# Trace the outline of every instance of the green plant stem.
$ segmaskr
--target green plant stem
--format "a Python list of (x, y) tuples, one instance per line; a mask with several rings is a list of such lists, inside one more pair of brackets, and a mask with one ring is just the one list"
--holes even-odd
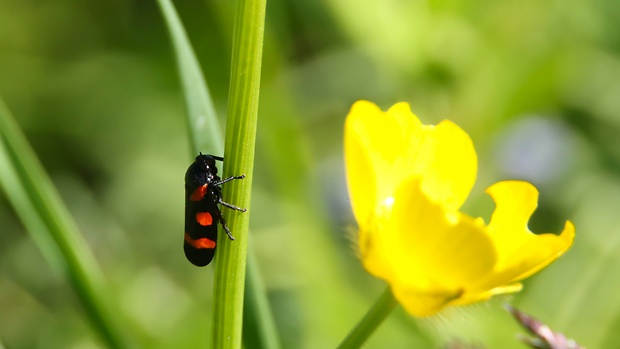
[(224, 234), (220, 234), (216, 264), (213, 313), (213, 339), (214, 349), (241, 348), (243, 313), (243, 302), (246, 262), (250, 196), (254, 158), (263, 40), (266, 0), (238, 0), (233, 35), (233, 45), (229, 99), (225, 150), (224, 177), (242, 174), (246, 175), (245, 180), (229, 182), (224, 195), (224, 200), (243, 207), (248, 207), (248, 212), (242, 213), (228, 210), (225, 215), (236, 237), (236, 241), (229, 241)]
[(196, 56), (174, 6), (170, 0), (158, 0), (159, 6), (167, 25), (176, 58), (187, 111), (187, 121), (193, 157), (201, 151), (207, 151), (211, 154), (221, 156), (223, 152), (223, 141), (222, 132), (208, 88)]
[(251, 253), (252, 247), (250, 238), (247, 260), (246, 281), (244, 301), (243, 330), (243, 341), (245, 348), (262, 349), (275, 349), (280, 348), (279, 340), (276, 328), (266, 295), (265, 289), (253, 254)]
[(359, 348), (382, 322), (383, 322), (396, 306), (398, 303), (394, 297), (388, 285), (387, 288), (364, 317), (348, 335), (338, 347), (340, 349), (346, 349)]
[(127, 336), (126, 324), (123, 324), (114, 303), (110, 297), (110, 293), (102, 272), (88, 246), (80, 234), (72, 217), (23, 134), (2, 100), (0, 100), (0, 184), (21, 220), (46, 258), (53, 268), (63, 273), (68, 279), (95, 328), (110, 348), (128, 348), (132, 346)]
[[(175, 54), (184, 94), (187, 112), (187, 121), (193, 157), (200, 151), (216, 155), (223, 155), (224, 143), (221, 130), (206, 83), (189, 40), (172, 2), (168, 0), (157, 0), (169, 31)], [(256, 267), (254, 259), (248, 257), (246, 275), (247, 283), (244, 296), (250, 301), (244, 306), (244, 341), (253, 343), (253, 348), (277, 348), (277, 336), (273, 319), (269, 309), (267, 297)], [(251, 255), (250, 249), (247, 256)], [(220, 241), (228, 239), (224, 237)], [(218, 254), (222, 253), (220, 248)]]

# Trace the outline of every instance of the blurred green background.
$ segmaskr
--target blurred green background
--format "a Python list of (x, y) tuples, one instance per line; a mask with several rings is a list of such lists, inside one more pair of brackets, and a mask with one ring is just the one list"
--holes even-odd
[[(363, 272), (351, 238), (354, 227), (344, 179), (342, 140), (344, 118), (354, 100), (369, 99), (385, 109), (397, 101), (407, 101), (425, 124), (451, 118), (471, 135), (479, 155), (479, 179), (463, 211), (489, 219), (494, 204), (482, 191), (500, 179), (526, 179), (541, 190), (540, 206), (530, 225), (535, 232), (559, 232), (567, 218), (577, 225), (576, 244), (564, 257), (526, 282), (522, 293), (462, 309), (455, 309), (429, 320), (415, 320), (398, 308), (370, 339), (367, 348), (438, 348), (453, 340), (496, 348), (524, 348), (513, 336), (521, 330), (500, 306), (506, 300), (590, 348), (620, 348), (620, 29), (620, 2), (613, 0), (573, 1), (526, 1), (268, 0), (251, 223), (251, 244), (268, 291), (283, 348), (328, 348), (337, 345), (383, 291), (384, 283)], [(184, 172), (195, 154), (190, 153), (178, 76), (165, 25), (154, 1), (62, 1), (0, 0), (0, 94), (18, 121), (59, 190), (113, 288), (113, 294), (139, 343), (148, 348), (194, 348), (207, 347), (213, 267), (195, 268), (185, 259), (182, 250)], [(8, 348), (103, 348), (68, 282), (48, 265), (3, 195), (0, 199), (0, 342)], [(220, 116), (226, 113), (234, 6), (228, 1), (181, 1), (175, 3), (199, 58)]]

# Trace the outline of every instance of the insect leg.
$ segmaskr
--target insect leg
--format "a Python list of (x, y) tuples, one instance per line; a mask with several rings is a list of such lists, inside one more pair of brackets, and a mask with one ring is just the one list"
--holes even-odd
[(245, 175), (241, 175), (239, 176), (233, 176), (223, 179), (222, 180), (211, 183), (213, 185), (219, 186), (220, 185), (227, 182), (237, 179), (244, 179), (245, 177)]
[(219, 199), (219, 203), (228, 208), (242, 212), (246, 212), (248, 210), (245, 208), (241, 208), (237, 206), (224, 202), (220, 197)]
[(219, 221), (222, 226), (230, 239), (231, 240), (235, 240), (230, 230), (227, 225), (225, 220), (221, 214), (221, 212), (219, 216)]

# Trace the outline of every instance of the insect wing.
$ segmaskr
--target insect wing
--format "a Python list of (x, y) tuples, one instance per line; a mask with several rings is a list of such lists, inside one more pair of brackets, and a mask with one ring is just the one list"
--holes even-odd
[[(192, 193), (189, 193), (186, 202), (185, 224), (184, 251), (187, 258), (190, 262), (197, 266), (205, 266), (210, 263), (214, 256), (217, 243), (217, 235), (218, 231), (217, 222), (218, 207), (205, 196), (200, 200), (196, 201), (192, 200)], [(201, 190), (200, 187), (196, 190)]]

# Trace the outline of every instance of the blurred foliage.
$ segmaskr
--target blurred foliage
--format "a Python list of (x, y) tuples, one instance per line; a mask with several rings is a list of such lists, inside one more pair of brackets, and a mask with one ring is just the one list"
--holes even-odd
[[(355, 99), (370, 99), (385, 108), (400, 100), (410, 102), (415, 113), (428, 124), (449, 117), (471, 134), (479, 154), (479, 178), (464, 211), (489, 218), (493, 203), (482, 191), (497, 180), (513, 178), (531, 180), (541, 191), (540, 207), (531, 224), (532, 231), (559, 231), (565, 219), (574, 220), (578, 234), (572, 251), (526, 283), (524, 290), (508, 300), (588, 348), (620, 346), (620, 278), (620, 215), (620, 145), (616, 134), (620, 133), (620, 2), (614, 0), (566, 1), (347, 0), (301, 1), (270, 0), (268, 4), (251, 222), (251, 236), (284, 348), (323, 348), (336, 346), (378, 297), (385, 286), (363, 271), (351, 242), (353, 225), (343, 173), (342, 134), (344, 118)], [(196, 269), (185, 260), (182, 251), (183, 174), (191, 160), (180, 86), (164, 24), (154, 1), (80, 1), (48, 2), (2, 0), (0, 8), (0, 93), (23, 129), (68, 206), (101, 266), (124, 313), (135, 325), (136, 335), (147, 348), (206, 347), (210, 312), (212, 268)], [(0, 195), (0, 341), (10, 348), (98, 348), (104, 346), (90, 327), (70, 285), (47, 264), (4, 197)], [(414, 320), (399, 309), (371, 336), (367, 348), (439, 347), (453, 341), (505, 348), (524, 348), (513, 336), (520, 329), (499, 305), (502, 299), (450, 312), (428, 320)], [(175, 2), (202, 65), (220, 117), (226, 114), (234, 6), (226, 1), (182, 1)]]

